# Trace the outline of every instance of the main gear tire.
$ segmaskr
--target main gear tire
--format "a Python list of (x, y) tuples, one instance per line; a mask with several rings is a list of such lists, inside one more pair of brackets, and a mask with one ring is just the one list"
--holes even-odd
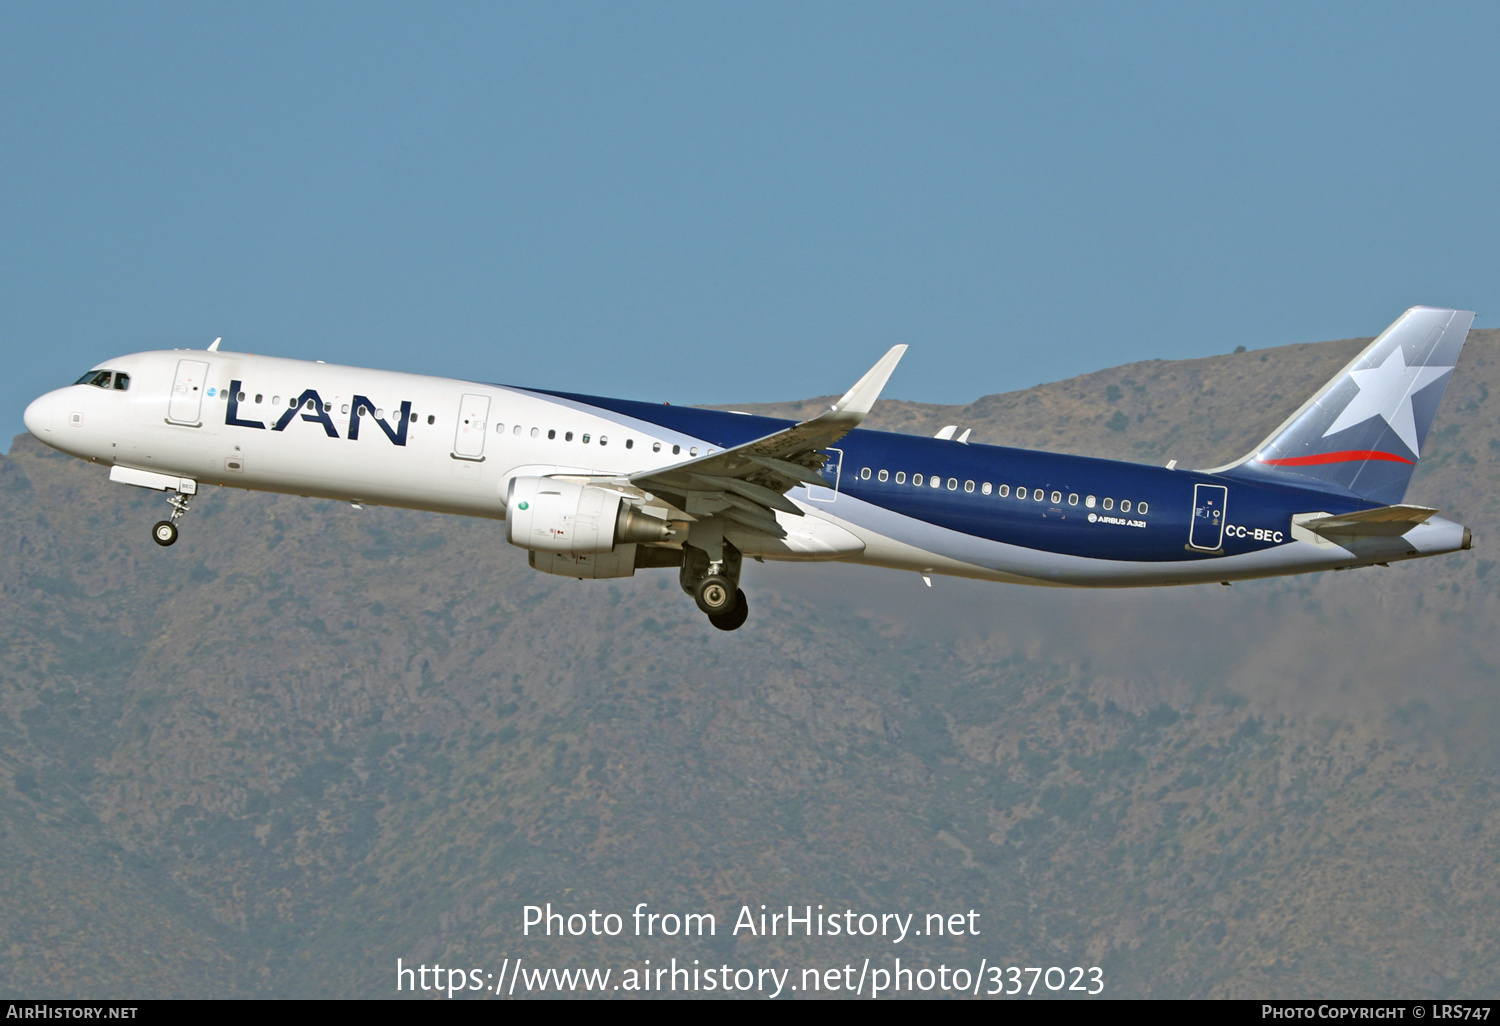
[(748, 602), (743, 591), (736, 588), (736, 604), (730, 612), (724, 614), (709, 617), (710, 623), (719, 630), (726, 631), (733, 631), (743, 626), (749, 616)]
[(695, 601), (701, 611), (711, 617), (721, 616), (731, 613), (736, 606), (738, 590), (729, 580), (722, 576), (710, 575), (698, 582), (694, 590)]

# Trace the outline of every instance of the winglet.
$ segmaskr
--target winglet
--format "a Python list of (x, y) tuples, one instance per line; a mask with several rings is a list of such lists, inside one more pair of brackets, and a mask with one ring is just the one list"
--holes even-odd
[(815, 419), (821, 421), (826, 420), (853, 421), (856, 425), (869, 413), (891, 375), (908, 347), (904, 343), (893, 347), (827, 412)]
[(213, 352), (217, 352), (219, 346), (222, 341), (222, 337), (220, 337), (215, 339), (213, 343), (209, 346), (207, 351)]

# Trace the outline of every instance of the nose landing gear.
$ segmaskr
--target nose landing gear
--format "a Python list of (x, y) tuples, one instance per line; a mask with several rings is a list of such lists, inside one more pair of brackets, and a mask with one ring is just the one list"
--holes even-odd
[(168, 519), (157, 522), (152, 529), (152, 538), (159, 545), (165, 547), (173, 545), (178, 538), (179, 532), (176, 522), (190, 510), (189, 498), (183, 492), (174, 492), (167, 498), (173, 509)]
[(748, 602), (742, 590), (738, 588), (742, 558), (738, 550), (725, 541), (721, 560), (711, 560), (707, 552), (692, 546), (685, 546), (680, 581), (683, 590), (692, 596), (695, 602), (717, 629), (728, 631), (736, 630), (746, 622), (748, 615)]

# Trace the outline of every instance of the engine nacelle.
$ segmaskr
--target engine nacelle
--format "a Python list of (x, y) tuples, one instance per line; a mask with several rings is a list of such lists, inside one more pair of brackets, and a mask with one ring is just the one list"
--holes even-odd
[(532, 568), (544, 573), (580, 579), (620, 578), (634, 576), (638, 546), (631, 544), (619, 545), (613, 552), (577, 555), (533, 551), (529, 552), (529, 561)]
[(507, 541), (531, 552), (580, 555), (612, 552), (617, 545), (665, 541), (672, 535), (667, 522), (639, 510), (613, 490), (553, 478), (519, 477), (512, 480), (507, 493)]

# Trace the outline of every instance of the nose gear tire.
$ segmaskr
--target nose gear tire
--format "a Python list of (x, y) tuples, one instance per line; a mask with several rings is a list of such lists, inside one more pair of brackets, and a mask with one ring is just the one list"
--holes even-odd
[(171, 546), (178, 538), (178, 528), (170, 521), (164, 520), (158, 522), (153, 526), (152, 533), (153, 540), (160, 546)]

